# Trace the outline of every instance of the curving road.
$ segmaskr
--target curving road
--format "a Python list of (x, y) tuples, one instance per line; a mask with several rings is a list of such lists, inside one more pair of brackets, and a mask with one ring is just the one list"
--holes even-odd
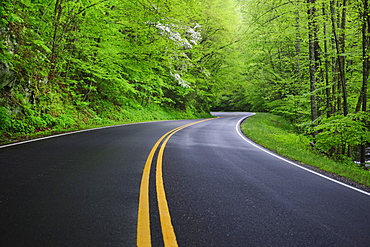
[(118, 126), (65, 135), (21, 144), (0, 147), (0, 246), (136, 246), (161, 246), (165, 245), (192, 246), (368, 246), (370, 242), (370, 194), (349, 187), (303, 169), (260, 148), (242, 136), (238, 128), (239, 122), (252, 113), (214, 113), (222, 118), (206, 120), (165, 121)]

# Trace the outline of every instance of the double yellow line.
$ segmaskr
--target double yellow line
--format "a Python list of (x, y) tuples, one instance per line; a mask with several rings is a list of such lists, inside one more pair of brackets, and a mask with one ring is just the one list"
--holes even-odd
[(148, 247), (152, 246), (151, 241), (150, 218), (149, 193), (149, 180), (151, 167), (155, 153), (161, 143), (162, 143), (158, 155), (156, 165), (156, 185), (157, 199), (164, 246), (178, 246), (174, 230), (171, 219), (168, 205), (165, 192), (162, 171), (162, 165), (164, 150), (166, 145), (171, 137), (177, 132), (192, 125), (207, 121), (212, 119), (206, 119), (178, 127), (164, 134), (155, 144), (151, 150), (146, 161), (141, 181), (139, 201), (137, 229), (137, 246), (142, 247)]

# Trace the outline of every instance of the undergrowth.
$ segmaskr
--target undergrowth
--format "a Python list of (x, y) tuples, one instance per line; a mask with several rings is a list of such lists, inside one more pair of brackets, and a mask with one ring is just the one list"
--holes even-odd
[(138, 104), (133, 104), (122, 107), (118, 107), (112, 104), (106, 104), (99, 109), (92, 109), (86, 106), (76, 107), (70, 107), (66, 106), (57, 111), (49, 110), (48, 113), (42, 113), (42, 111), (36, 111), (30, 107), (29, 109), (22, 109), (22, 114), (11, 112), (4, 107), (0, 107), (0, 145), (17, 141), (25, 140), (54, 134), (72, 131), (114, 125), (127, 123), (162, 120), (171, 120), (188, 119), (206, 117), (210, 117), (209, 113), (198, 113), (190, 110), (184, 111), (176, 110), (159, 106), (155, 104), (150, 104), (144, 107)]
[(244, 122), (241, 127), (243, 132), (251, 139), (257, 143), (283, 156), (301, 163), (317, 167), (323, 170), (340, 175), (367, 186), (370, 186), (370, 171), (363, 170), (353, 162), (349, 160), (339, 161), (335, 161), (317, 153), (310, 145), (310, 140), (308, 137), (296, 133), (295, 128), (291, 123), (282, 117), (267, 113), (258, 113), (252, 117), (251, 117)]

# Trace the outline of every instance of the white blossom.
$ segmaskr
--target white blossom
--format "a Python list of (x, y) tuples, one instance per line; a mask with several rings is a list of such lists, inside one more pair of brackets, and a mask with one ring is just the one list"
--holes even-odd
[(182, 87), (189, 88), (190, 88), (190, 84), (183, 79), (182, 80), (181, 75), (176, 73), (174, 74), (171, 73), (172, 75)]
[(186, 39), (188, 38), (183, 38), (178, 30), (184, 29), (184, 28), (174, 24), (162, 24), (161, 22), (157, 22), (155, 25), (160, 31), (160, 35), (166, 36), (170, 39), (178, 43), (178, 44), (186, 49), (192, 49), (193, 45), (197, 45), (200, 40), (201, 42), (201, 33), (196, 30), (202, 26), (198, 24), (196, 24), (194, 28), (188, 27), (185, 28), (187, 29), (186, 33), (190, 38), (190, 40)]
[[(169, 24), (164, 24), (159, 21), (155, 23), (147, 23), (156, 27), (161, 35), (167, 37), (175, 42), (185, 50), (189, 50), (194, 48), (194, 46), (199, 44), (202, 39), (202, 36), (200, 31), (201, 25), (196, 23), (194, 27), (191, 27), (183, 25), (177, 25), (173, 23)], [(182, 58), (178, 56), (172, 57), (171, 60), (177, 60), (181, 59), (182, 60), (181, 67), (176, 69), (172, 67), (171, 76), (183, 87), (188, 88), (190, 87), (190, 83), (186, 81), (182, 78), (182, 73), (187, 71), (188, 67), (192, 65), (184, 60), (189, 59), (188, 55), (184, 52)]]
[(201, 27), (201, 25), (199, 24), (195, 24), (197, 25), (193, 28), (189, 28), (188, 31), (187, 31), (191, 38), (190, 41), (192, 44), (196, 45), (202, 40), (201, 33), (198, 31), (195, 30)]

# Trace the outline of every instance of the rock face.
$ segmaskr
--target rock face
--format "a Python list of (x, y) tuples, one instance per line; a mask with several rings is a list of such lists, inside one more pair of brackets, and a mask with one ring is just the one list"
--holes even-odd
[(6, 27), (0, 27), (0, 42), (1, 40), (0, 49), (0, 89), (6, 86), (11, 86), (12, 82), (13, 82), (12, 77), (12, 72), (9, 65), (9, 61), (7, 61), (7, 57), (10, 57), (7, 55), (10, 55), (14, 54), (16, 43), (14, 38), (10, 30)]

